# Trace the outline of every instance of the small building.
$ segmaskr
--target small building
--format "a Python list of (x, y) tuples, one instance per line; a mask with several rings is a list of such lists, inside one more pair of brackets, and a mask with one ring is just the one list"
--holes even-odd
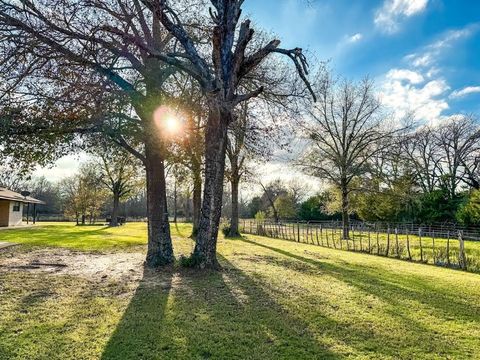
[(27, 222), (29, 222), (30, 208), (30, 204), (33, 204), (33, 212), (32, 217), (33, 223), (35, 223), (36, 215), (36, 204), (45, 204), (43, 201), (30, 197), (28, 192), (22, 192), (22, 194), (14, 192), (5, 188), (0, 187), (0, 227), (8, 227), (21, 226), (23, 223), (24, 206), (27, 208)]

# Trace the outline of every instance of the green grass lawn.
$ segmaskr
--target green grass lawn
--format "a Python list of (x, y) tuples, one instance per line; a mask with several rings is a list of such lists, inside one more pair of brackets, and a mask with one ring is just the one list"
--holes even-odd
[(0, 232), (0, 241), (14, 242), (28, 246), (57, 247), (62, 247), (80, 250), (90, 251), (128, 248), (134, 245), (141, 245), (146, 243), (146, 223), (132, 223), (127, 226), (121, 227), (111, 228), (101, 225), (76, 226), (75, 223), (38, 223), (36, 227), (2, 230)]
[[(224, 270), (220, 272), (198, 272), (176, 266), (158, 271), (145, 270), (139, 282), (96, 281), (83, 277), (44, 273), (24, 270), (0, 272), (0, 359), (310, 359), (341, 358), (402, 359), (425, 358), (480, 359), (480, 275), (371, 255), (342, 251), (276, 239), (248, 235), (243, 239), (219, 240), (219, 258)], [(15, 251), (30, 251), (37, 247), (58, 246), (85, 251), (144, 251), (146, 228), (144, 224), (131, 224), (115, 229), (50, 224), (36, 229), (12, 230), (0, 232), (0, 239), (25, 244), (0, 256), (15, 256)], [(188, 254), (192, 248), (188, 225), (182, 224), (172, 230), (176, 255)]]

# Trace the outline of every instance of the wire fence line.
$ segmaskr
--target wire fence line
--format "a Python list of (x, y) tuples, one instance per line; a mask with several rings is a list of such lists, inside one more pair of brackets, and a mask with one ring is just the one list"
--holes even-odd
[(242, 233), (258, 235), (274, 238), (293, 241), (342, 250), (360, 252), (446, 267), (455, 268), (473, 272), (480, 272), (480, 242), (465, 239), (464, 230), (458, 229), (428, 229), (407, 227), (359, 226), (353, 223), (350, 227), (350, 239), (342, 239), (342, 223), (337, 221), (323, 222), (280, 222), (264, 221), (260, 222), (253, 220), (245, 219), (240, 222), (240, 229)]

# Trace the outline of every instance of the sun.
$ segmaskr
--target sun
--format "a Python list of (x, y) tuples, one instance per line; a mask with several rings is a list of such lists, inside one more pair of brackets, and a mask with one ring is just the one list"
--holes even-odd
[(177, 118), (173, 116), (170, 116), (166, 118), (165, 122), (165, 126), (166, 130), (172, 133), (176, 133), (179, 131), (180, 125), (178, 118)]
[(166, 106), (161, 106), (154, 111), (153, 118), (155, 123), (158, 129), (162, 132), (164, 136), (168, 136), (170, 137), (178, 135), (182, 130), (182, 122), (180, 114), (176, 111)]

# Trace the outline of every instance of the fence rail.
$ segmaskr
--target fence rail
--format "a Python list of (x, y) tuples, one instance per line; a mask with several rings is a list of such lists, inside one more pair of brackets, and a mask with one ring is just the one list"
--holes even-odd
[(342, 229), (341, 222), (318, 222), (314, 223), (288, 222), (258, 222), (254, 220), (241, 220), (240, 225), (240, 232), (299, 242), (336, 249), (360, 252), (381, 256), (390, 257), (440, 266), (460, 269), (475, 272), (480, 272), (480, 241), (474, 241), (465, 239), (464, 230), (443, 228), (443, 232), (436, 228), (406, 227), (361, 226), (351, 225), (349, 239), (342, 239)]

